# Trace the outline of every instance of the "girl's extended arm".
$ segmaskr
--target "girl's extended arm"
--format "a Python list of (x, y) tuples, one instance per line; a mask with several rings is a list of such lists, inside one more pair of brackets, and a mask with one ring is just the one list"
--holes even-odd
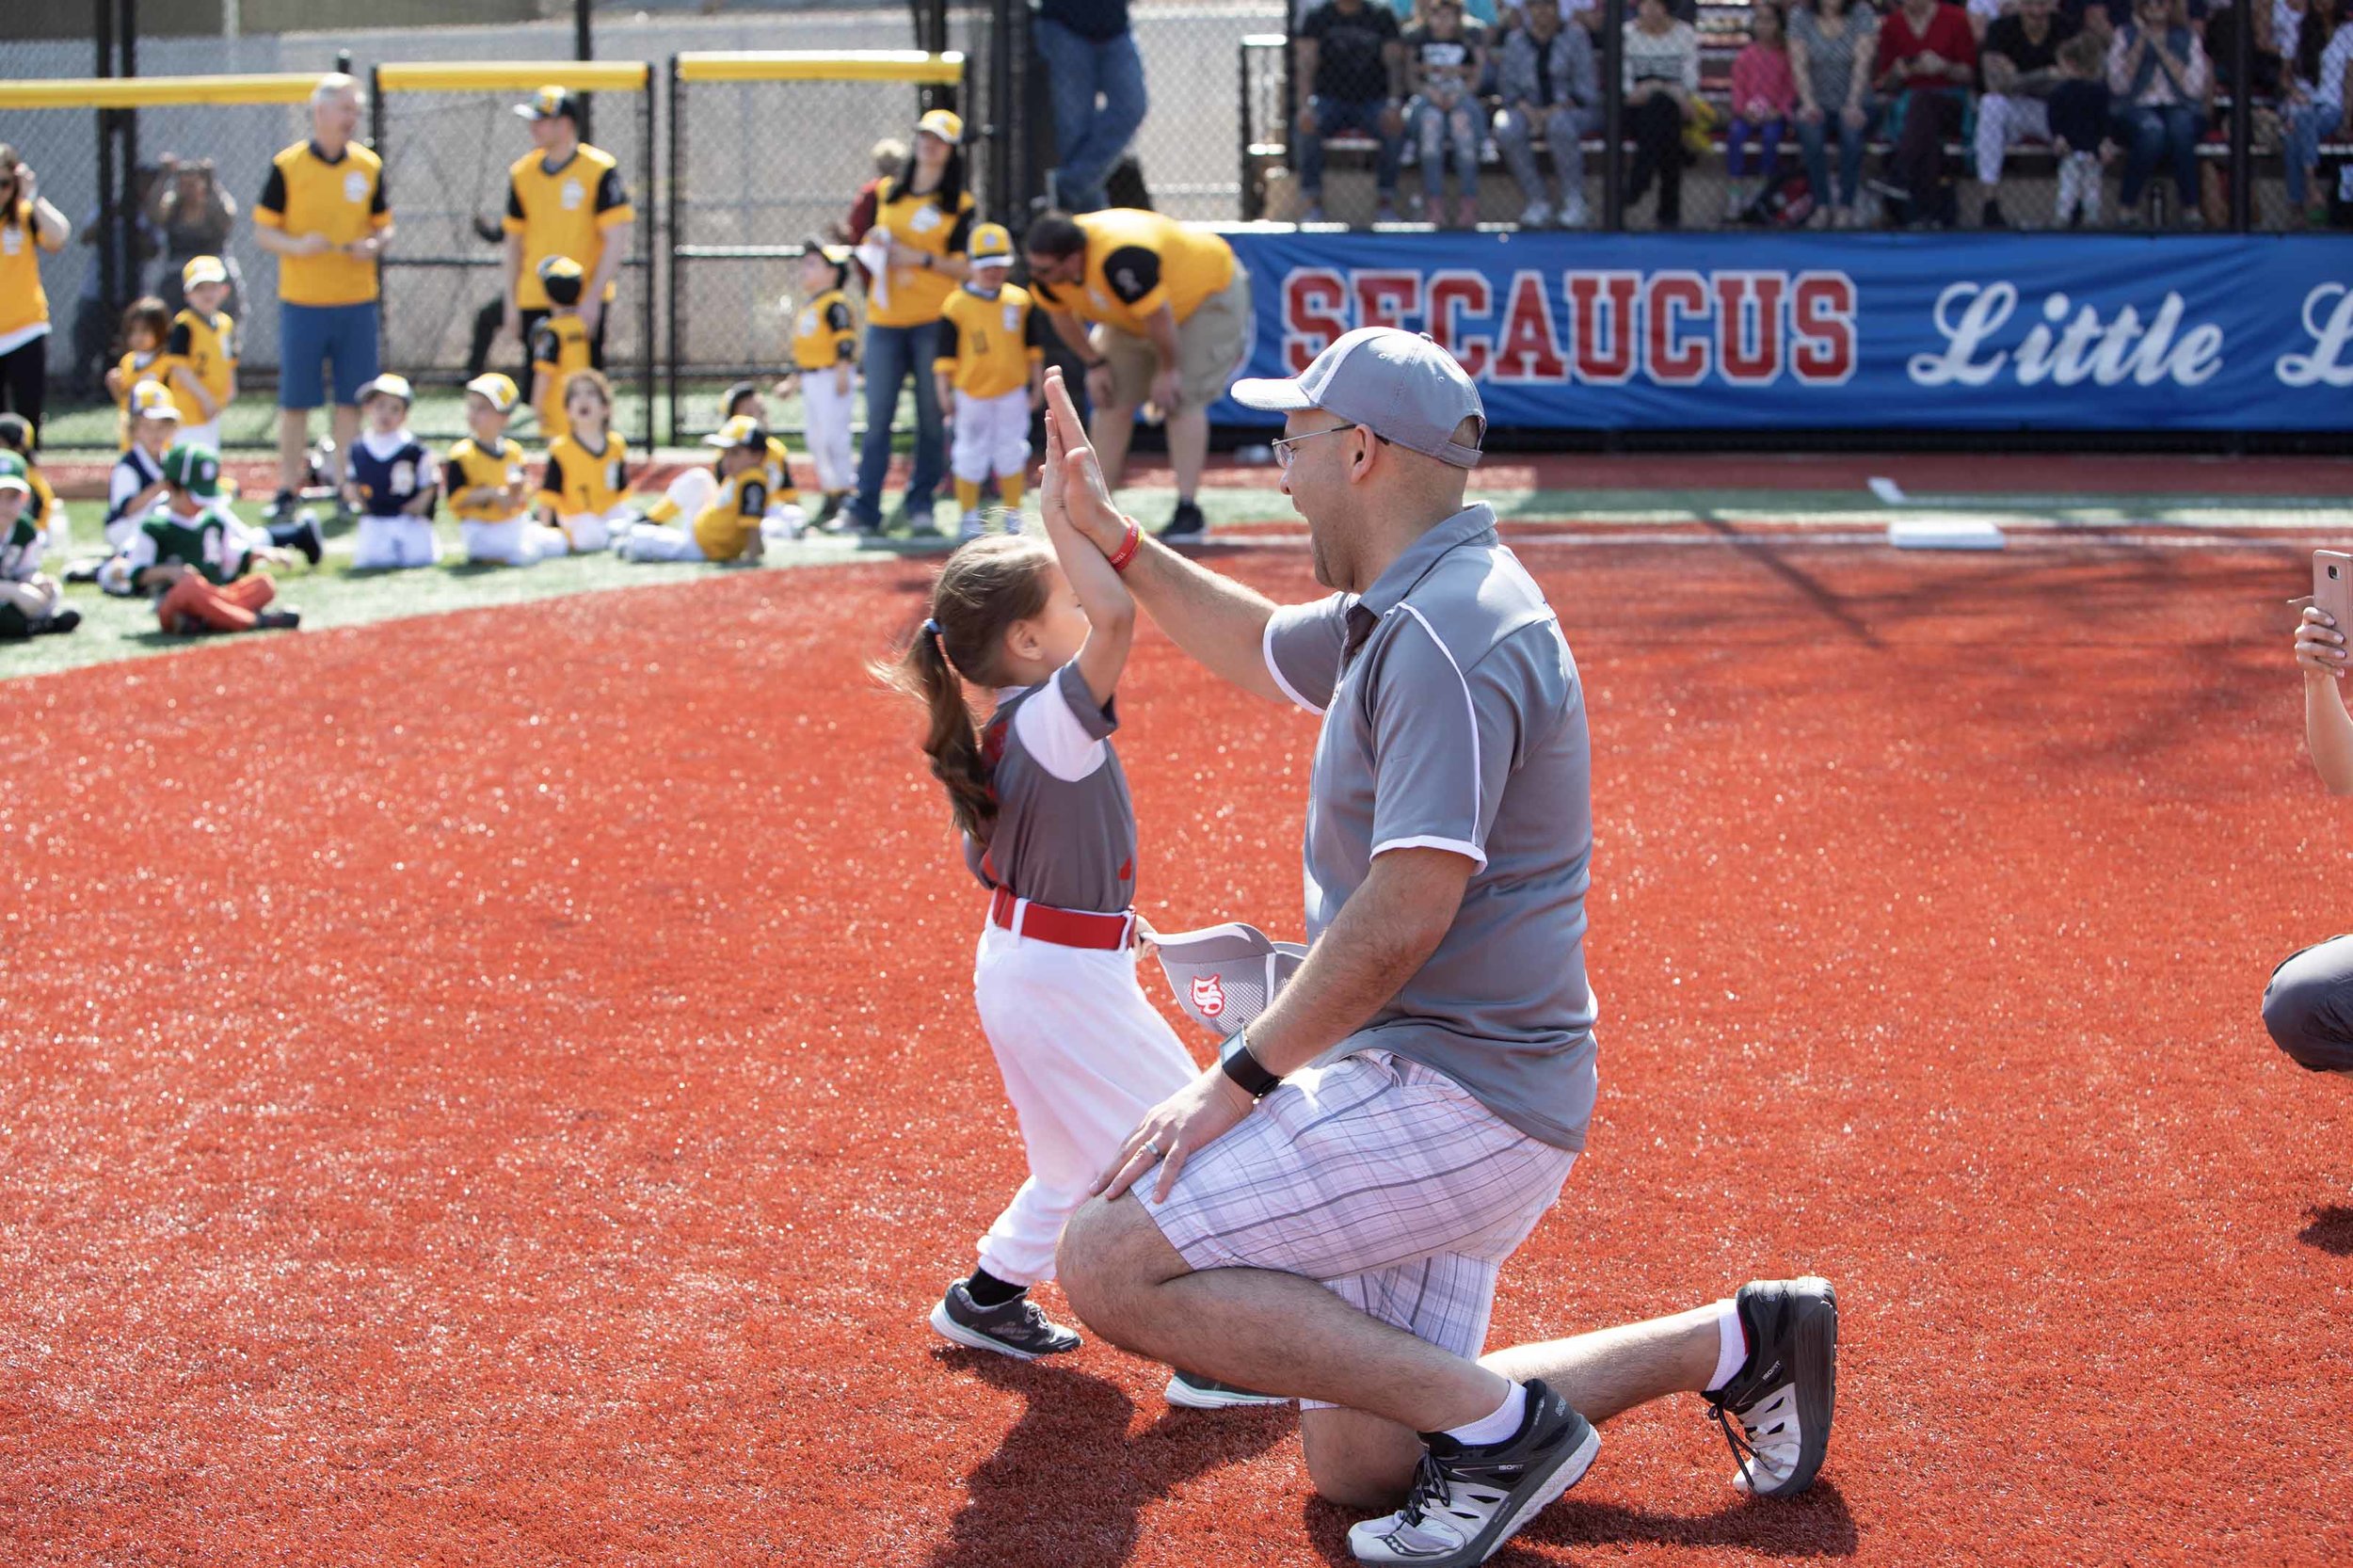
[(1111, 702), (1131, 645), (1135, 613), (1134, 600), (1105, 555), (1077, 531), (1068, 515), (1065, 499), (1067, 485), (1097, 483), (1095, 453), (1076, 430), (1064, 430), (1063, 411), (1068, 408), (1067, 399), (1048, 399), (1046, 416), (1048, 448), (1041, 507), (1049, 539), (1063, 571), (1079, 598), (1091, 629), (1076, 663), (1093, 698), (1099, 706)]

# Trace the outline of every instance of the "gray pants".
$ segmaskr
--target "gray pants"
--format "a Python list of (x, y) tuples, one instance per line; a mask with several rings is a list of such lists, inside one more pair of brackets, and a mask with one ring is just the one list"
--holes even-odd
[(2353, 1072), (2353, 936), (2345, 936), (2305, 949), (2281, 963), (2273, 973), (2263, 1000), (2263, 1021), (2276, 1043), (2298, 1064), (2313, 1071)]
[[(1581, 200), (1583, 174), (1581, 138), (1602, 122), (1600, 110), (1556, 104), (1546, 116), (1545, 129), (1548, 148), (1561, 179), (1564, 200)], [(1514, 107), (1498, 112), (1494, 124), (1496, 143), (1502, 158), (1528, 203), (1545, 200), (1545, 188), (1538, 170), (1532, 148), (1533, 127), (1529, 118)]]

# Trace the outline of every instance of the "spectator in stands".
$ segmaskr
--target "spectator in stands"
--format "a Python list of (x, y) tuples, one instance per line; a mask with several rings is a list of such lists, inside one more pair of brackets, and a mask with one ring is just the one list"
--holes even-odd
[(1641, 0), (1637, 17), (1624, 25), (1622, 53), (1625, 125), (1636, 142), (1636, 152), (1626, 176), (1623, 205), (1632, 207), (1647, 191), (1655, 176), (1657, 182), (1657, 226), (1671, 230), (1680, 227), (1681, 180), (1686, 158), (1682, 138), (1684, 124), (1691, 119), (1699, 83), (1699, 52), (1695, 28), (1673, 16), (1665, 0)]
[(2199, 203), (2197, 148), (2206, 120), (2206, 96), (2212, 82), (2209, 62), (2180, 0), (2135, 0), (2133, 18), (2118, 28), (2108, 49), (2108, 81), (2125, 150), (2125, 164), (2119, 202), (2126, 224), (2137, 225), (2148, 218), (2140, 207), (2141, 194), (2161, 160), (2169, 166), (2176, 189), (2181, 225), (2196, 229), (2204, 226)]
[(588, 275), (580, 300), (580, 318), (588, 334), (592, 366), (603, 369), (606, 317), (617, 292), (616, 273), (629, 252), (635, 216), (630, 196), (613, 155), (579, 138), (579, 100), (565, 88), (545, 86), (514, 111), (529, 123), (535, 150), (511, 166), (504, 229), (505, 329), (521, 346), (520, 385), (531, 383), (534, 331), (552, 309), (540, 267), (550, 257), (569, 257)]
[(241, 271), (229, 249), (237, 212), (236, 203), (218, 184), (212, 159), (182, 160), (168, 152), (159, 159), (160, 171), (152, 188), (151, 218), (162, 232), (166, 264), (157, 290), (175, 315), (185, 303), (182, 276), (187, 264), (199, 257), (216, 257), (227, 271), (230, 290), (219, 308), (236, 315), (242, 312)]
[[(308, 474), (307, 419), (331, 390), (337, 472), (331, 476), (339, 493), (346, 477), (347, 454), (360, 430), (359, 390), (378, 374), (379, 292), (378, 258), (394, 232), (377, 154), (354, 139), (364, 97), (355, 78), (332, 72), (322, 78), (311, 98), (313, 136), (278, 153), (254, 214), (257, 244), (280, 258), (280, 485), (273, 512), (287, 513)], [(328, 362), (333, 364), (331, 389), (324, 371)]]
[[(1757, 0), (1751, 8), (1751, 40), (1735, 59), (1731, 79), (1732, 118), (1725, 137), (1728, 181), (1726, 221), (1739, 221), (1762, 192), (1772, 188), (1779, 177), (1781, 145), (1800, 98), (1786, 42), (1784, 13), (1778, 0)], [(1762, 143), (1761, 186), (1748, 187), (1748, 143), (1753, 137)]]
[(1976, 72), (1977, 44), (1965, 11), (1942, 0), (1904, 0), (1885, 17), (1879, 30), (1873, 72), (1879, 92), (1892, 97), (1891, 118), (1896, 143), (1889, 166), (1900, 188), (1898, 216), (1914, 225), (1952, 226), (1953, 195), (1944, 171), (1945, 141), (1958, 134), (1965, 118), (1968, 88)]
[[(1518, 220), (1523, 227), (1538, 227), (1558, 217), (1562, 228), (1582, 227), (1588, 219), (1581, 140), (1602, 123), (1603, 103), (1594, 49), (1584, 27), (1563, 27), (1558, 0), (1527, 0), (1522, 25), (1512, 30), (1503, 40), (1497, 90), (1502, 105), (1494, 121), (1496, 142), (1527, 204)], [(1558, 209), (1546, 200), (1546, 189), (1530, 144), (1540, 126), (1561, 186)]]
[(2048, 101), (2048, 120), (2053, 149), (2060, 163), (2053, 223), (2058, 228), (2096, 227), (2101, 216), (2105, 166), (2113, 160), (2118, 148), (2111, 138), (2110, 95), (2105, 81), (2105, 46), (2102, 37), (2087, 28), (2071, 39), (2058, 52), (2061, 78)]
[[(1808, 0), (1788, 17), (1791, 58), (1800, 97), (1797, 130), (1816, 206), (1812, 227), (1846, 229), (1853, 224), (1865, 137), (1877, 113), (1868, 92), (1878, 18), (1867, 3), (1855, 4), (1849, 0)], [(1840, 145), (1837, 182), (1833, 187), (1828, 168), (1827, 140), (1834, 133)]]
[(2330, 134), (2353, 139), (2353, 24), (2338, 24), (2334, 0), (2310, 0), (2297, 19), (2298, 30), (2287, 64), (2289, 86), (2281, 109), (2284, 135), (2283, 164), (2288, 201), (2311, 228), (2327, 225), (2329, 203), (2312, 183), (2321, 140)]
[(1997, 195), (2007, 149), (2021, 139), (2049, 140), (2048, 98), (2059, 82), (2058, 49), (2077, 32), (2077, 24), (2055, 14), (2054, 0), (2018, 0), (2017, 9), (1994, 18), (1979, 43), (1979, 62), (1983, 93), (1978, 104), (1976, 141), (1977, 177), (1983, 188), (1982, 227), (1999, 228), (2008, 226)]
[(1403, 136), (1404, 53), (1396, 13), (1385, 5), (1369, 5), (1367, 0), (1324, 0), (1300, 23), (1295, 38), (1297, 79), (1312, 84), (1310, 100), (1298, 117), (1300, 181), (1307, 206), (1303, 221), (1323, 222), (1322, 193), (1325, 138), (1353, 132), (1377, 138), (1376, 182), (1379, 204), (1376, 222), (1393, 222)]
[(24, 415), (37, 442), (44, 402), (50, 312), (40, 271), (40, 253), (61, 251), (72, 232), (62, 211), (39, 194), (37, 174), (8, 144), (0, 143), (0, 408)]
[(1461, 0), (1433, 0), (1403, 36), (1411, 96), (1406, 117), (1419, 150), (1424, 187), (1422, 216), (1433, 224), (1447, 225), (1444, 179), (1447, 153), (1451, 150), (1460, 194), (1453, 225), (1466, 229), (1477, 225), (1481, 148), (1487, 118), (1478, 89), (1485, 71), (1486, 37), (1483, 29), (1465, 22)]
[(976, 216), (975, 200), (967, 186), (962, 119), (951, 111), (934, 108), (920, 118), (911, 164), (881, 189), (870, 239), (886, 235), (888, 264), (868, 290), (868, 318), (862, 352), (867, 425), (859, 458), (856, 496), (836, 520), (846, 530), (870, 533), (882, 529), (881, 493), (891, 457), (891, 431), (903, 382), (914, 380), (917, 425), (913, 462), (904, 502), (909, 527), (923, 533), (934, 528), (934, 494), (945, 468), (942, 416), (932, 371), (944, 338), (941, 309), (968, 271), (966, 249)]
[(1035, 220), (1025, 237), (1031, 293), (1058, 333), (1085, 365), (1088, 394), (1094, 406), (1090, 435), (1108, 485), (1119, 486), (1136, 413), (1148, 403), (1162, 413), (1178, 500), (1162, 538), (1200, 538), (1206, 526), (1196, 497), (1209, 440), (1208, 411), (1247, 355), (1253, 323), (1249, 277), (1225, 238), (1145, 211), (1112, 209), (1075, 217), (1051, 212)]
[(1128, 0), (1042, 0), (1032, 21), (1032, 37), (1046, 62), (1058, 164), (1048, 176), (1052, 205), (1070, 212), (1096, 211), (1106, 204), (1105, 183), (1148, 111), (1144, 66), (1132, 34)]

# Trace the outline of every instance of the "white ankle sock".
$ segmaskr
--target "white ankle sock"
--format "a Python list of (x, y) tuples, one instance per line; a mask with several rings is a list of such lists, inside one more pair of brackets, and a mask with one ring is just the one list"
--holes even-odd
[(1705, 1390), (1712, 1393), (1731, 1381), (1746, 1361), (1748, 1353), (1745, 1337), (1735, 1301), (1728, 1299), (1717, 1303), (1720, 1343), (1718, 1363)]
[(1504, 1442), (1516, 1434), (1525, 1417), (1527, 1395), (1524, 1384), (1513, 1382), (1501, 1404), (1497, 1410), (1481, 1419), (1446, 1431), (1446, 1435), (1464, 1445), (1482, 1446)]

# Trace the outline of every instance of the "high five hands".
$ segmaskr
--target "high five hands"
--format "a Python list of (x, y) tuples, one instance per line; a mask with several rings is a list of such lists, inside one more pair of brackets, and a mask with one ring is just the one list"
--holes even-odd
[(1039, 504), (1049, 520), (1062, 521), (1109, 556), (1124, 543), (1128, 522), (1114, 505), (1096, 455), (1087, 439), (1059, 366), (1048, 368), (1045, 377), (1045, 415), (1047, 448)]

